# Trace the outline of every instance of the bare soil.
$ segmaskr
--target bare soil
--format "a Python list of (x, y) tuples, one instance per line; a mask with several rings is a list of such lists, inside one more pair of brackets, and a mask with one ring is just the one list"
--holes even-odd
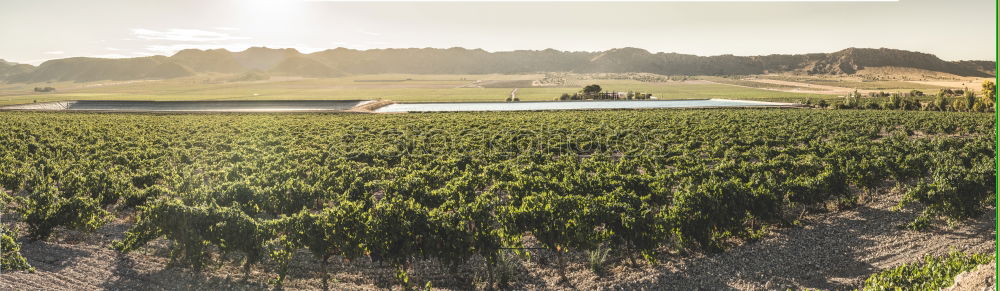
[(953, 74), (947, 73), (914, 68), (886, 66), (884, 67), (865, 67), (857, 71), (855, 75), (877, 76), (883, 79), (894, 79), (910, 81), (917, 80), (946, 80), (959, 79), (964, 77)]
[(956, 88), (967, 88), (980, 95), (980, 90), (982, 89), (982, 85), (983, 81), (992, 79), (970, 79), (966, 78), (961, 80), (953, 80), (949, 81), (945, 80), (923, 81), (910, 81), (910, 82), (923, 84), (927, 85), (936, 86)]
[(747, 79), (747, 80), (761, 83), (765, 83), (778, 85), (791, 86), (802, 88), (807, 88), (810, 90), (797, 89), (799, 88), (791, 89), (769, 89), (772, 90), (785, 92), (802, 93), (829, 94), (838, 94), (843, 95), (854, 91), (855, 89), (833, 86), (812, 84), (803, 82), (799, 82), (761, 78)]
[(942, 290), (945, 291), (992, 291), (997, 289), (996, 266), (992, 261), (991, 263), (984, 264), (972, 270), (963, 273), (956, 276), (954, 285)]
[[(530, 250), (531, 258), (518, 258), (510, 271), (514, 280), (508, 287), (519, 290), (776, 290), (811, 288), (826, 290), (850, 290), (856, 288), (873, 272), (918, 260), (925, 254), (940, 255), (951, 251), (988, 252), (994, 249), (995, 210), (977, 219), (950, 226), (942, 226), (924, 231), (913, 231), (901, 227), (916, 217), (917, 209), (892, 210), (901, 196), (897, 190), (867, 198), (864, 203), (851, 209), (807, 215), (800, 225), (777, 229), (758, 241), (743, 243), (722, 253), (712, 254), (690, 251), (664, 250), (656, 265), (641, 263), (635, 267), (618, 254), (612, 253), (604, 271), (598, 274), (586, 266), (586, 254), (571, 253), (567, 270), (568, 282), (561, 282), (552, 253), (541, 250)], [(199, 290), (260, 290), (273, 288), (274, 265), (255, 266), (249, 276), (245, 278), (236, 262), (209, 267), (201, 272), (169, 266), (167, 243), (161, 240), (141, 251), (122, 256), (110, 248), (111, 241), (121, 237), (130, 224), (123, 218), (93, 233), (87, 234), (63, 230), (49, 242), (21, 242), (24, 255), (37, 269), (36, 273), (17, 272), (0, 274), (0, 290), (84, 290), (107, 289)], [(394, 270), (364, 258), (353, 262), (335, 261), (329, 268), (332, 277), (327, 287), (331, 290), (363, 290), (395, 288)], [(482, 260), (473, 260), (454, 269), (432, 261), (417, 262), (411, 272), (412, 282), (421, 287), (430, 280), (435, 289), (471, 290), (483, 288)], [(284, 289), (323, 289), (319, 266), (307, 252), (298, 252), (292, 266)]]

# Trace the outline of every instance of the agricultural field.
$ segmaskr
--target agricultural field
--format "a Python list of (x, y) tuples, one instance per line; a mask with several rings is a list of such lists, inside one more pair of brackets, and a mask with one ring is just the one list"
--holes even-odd
[(998, 244), (998, 100), (994, 1), (898, 1), (802, 5), (800, 0), (727, 4), (665, 1), (598, 1), (586, 4), (550, 1), (414, 3), (297, 0), (65, 1), (5, 1), (0, 12), (0, 39), (13, 43), (0, 47), (0, 290), (250, 290), (525, 291), (856, 290), (997, 290)]
[(741, 77), (729, 77), (707, 76), (699, 76), (698, 79), (718, 83), (739, 86), (755, 88), (778, 90), (808, 90), (811, 88), (792, 85), (778, 84), (755, 81), (752, 79)]
[[(786, 92), (743, 87), (726, 84), (712, 83), (695, 81), (683, 82), (653, 83), (640, 83), (616, 81), (596, 82), (608, 91), (637, 91), (645, 93), (651, 93), (659, 99), (706, 99), (715, 98), (785, 102), (797, 102), (809, 99), (836, 99), (837, 95), (832, 95), (808, 93)], [(579, 89), (571, 89), (567, 92), (571, 93)]]
[[(0, 90), (0, 103), (10, 104), (66, 100), (156, 100), (167, 101), (190, 100), (353, 100), (386, 99), (402, 102), (437, 101), (501, 101), (510, 94), (510, 88), (473, 88), (465, 86), (474, 82), (476, 77), (502, 79), (508, 77), (496, 75), (467, 76), (457, 75), (373, 75), (338, 78), (277, 78), (270, 80), (247, 82), (227, 82), (227, 77), (203, 77), (137, 82), (124, 82), (120, 84), (86, 83), (29, 84)], [(56, 93), (34, 94), (23, 94), (41, 85), (51, 86), (59, 89)], [(547, 97), (553, 94), (558, 97), (558, 91), (546, 92), (542, 89), (535, 93)], [(532, 98), (529, 90), (524, 90), (524, 98)]]
[[(162, 101), (219, 100), (372, 100), (383, 99), (398, 102), (503, 102), (517, 88), (517, 97), (522, 101), (552, 101), (564, 93), (573, 93), (590, 84), (598, 84), (607, 91), (636, 91), (653, 94), (659, 99), (697, 99), (720, 98), (798, 103), (810, 99), (835, 100), (852, 91), (859, 90), (865, 93), (873, 91), (906, 92), (915, 89), (932, 94), (941, 89), (977, 88), (981, 82), (962, 83), (958, 81), (867, 81), (847, 76), (819, 76), (773, 75), (719, 77), (715, 76), (666, 76), (634, 73), (606, 74), (549, 73), (545, 74), (483, 75), (414, 75), (396, 74), (362, 75), (333, 78), (276, 77), (255, 81), (237, 81), (238, 76), (226, 75), (203, 75), (196, 77), (162, 80), (89, 82), (85, 83), (62, 82), (34, 84), (5, 84), (0, 87), (0, 105), (69, 100), (158, 100)], [(54, 87), (57, 91), (46, 93), (32, 92), (34, 87)]]
[[(992, 80), (983, 78), (965, 78), (961, 80), (951, 80), (935, 81), (935, 79), (925, 80), (866, 80), (858, 77), (840, 76), (819, 76), (797, 75), (764, 75), (756, 77), (763, 79), (769, 79), (796, 82), (815, 85), (841, 87), (854, 90), (871, 91), (878, 91), (905, 92), (911, 90), (920, 90), (929, 93), (934, 93), (941, 89), (961, 89), (965, 88), (976, 89), (985, 80)], [(937, 83), (941, 85), (933, 85)]]
[[(761, 109), (717, 109), (409, 114), (208, 114), (186, 115), (40, 113), (4, 113), (0, 118), (0, 182), (4, 222), (21, 251), (4, 251), (4, 267), (34, 267), (36, 271), (0, 274), (0, 287), (129, 289), (152, 285), (163, 288), (265, 289), (280, 285), (290, 289), (430, 288), (464, 290), (494, 287), (520, 289), (643, 289), (667, 286), (678, 289), (861, 289), (868, 277), (953, 245), (957, 252), (992, 252), (994, 235), (995, 125), (993, 115), (980, 113), (855, 110)], [(59, 264), (68, 257), (86, 264)]]
[[(279, 77), (258, 81), (231, 81), (235, 76), (204, 76), (163, 80), (77, 83), (7, 84), (0, 86), (0, 105), (69, 100), (154, 100), (169, 101), (192, 100), (365, 100), (384, 99), (401, 102), (503, 102), (514, 88), (518, 88), (517, 95), (521, 101), (552, 101), (564, 93), (572, 93), (580, 90), (584, 85), (599, 84), (608, 90), (625, 91), (640, 91), (654, 94), (660, 99), (692, 99), (721, 98), (778, 101), (799, 101), (810, 98), (831, 98), (835, 95), (775, 91), (699, 81), (692, 77), (690, 81), (646, 82), (634, 80), (606, 80), (568, 77), (565, 84), (558, 86), (531, 86), (532, 80), (542, 80), (546, 75), (538, 74), (516, 75), (399, 75), (388, 74), (352, 76), (337, 78), (299, 78)], [(54, 87), (57, 91), (50, 93), (33, 93), (34, 87)]]

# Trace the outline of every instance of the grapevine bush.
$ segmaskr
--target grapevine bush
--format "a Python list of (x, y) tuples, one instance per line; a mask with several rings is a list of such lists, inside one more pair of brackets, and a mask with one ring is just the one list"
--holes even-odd
[(34, 269), (20, 253), (20, 245), (15, 240), (16, 235), (8, 229), (6, 227), (0, 226), (0, 271), (34, 271)]
[(45, 239), (63, 230), (95, 230), (114, 218), (129, 218), (132, 227), (114, 246), (122, 252), (136, 251), (156, 239), (168, 240), (174, 265), (199, 268), (216, 261), (242, 263), (245, 271), (264, 262), (281, 283), (288, 275), (288, 263), (303, 249), (326, 269), (330, 259), (369, 259), (394, 266), (403, 285), (413, 287), (409, 277), (413, 264), (431, 259), (451, 268), (482, 257), (490, 283), (504, 280), (509, 259), (502, 249), (540, 246), (556, 254), (561, 268), (567, 252), (592, 251), (612, 257), (653, 261), (659, 251), (680, 247), (714, 252), (761, 235), (768, 228), (791, 224), (804, 211), (823, 209), (827, 203), (881, 193), (897, 184), (906, 192), (902, 205), (920, 212), (923, 225), (940, 220), (960, 221), (982, 215), (995, 193), (995, 124), (990, 115), (965, 112), (848, 111), (719, 109), (691, 110), (409, 114), (401, 115), (253, 114), (188, 115), (5, 113), (0, 119), (0, 187), (11, 192), (2, 202), (17, 214), (4, 215), (24, 223), (30, 239)]
[(990, 254), (966, 254), (961, 252), (953, 251), (945, 255), (939, 256), (927, 255), (920, 261), (903, 265), (876, 273), (865, 280), (863, 290), (938, 290), (953, 285), (955, 276), (959, 274), (973, 269), (980, 265), (996, 261)]

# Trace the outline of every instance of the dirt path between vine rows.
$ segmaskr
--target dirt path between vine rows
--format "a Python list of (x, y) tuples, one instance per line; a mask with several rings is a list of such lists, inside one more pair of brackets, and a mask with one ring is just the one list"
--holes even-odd
[(877, 271), (916, 261), (926, 254), (941, 255), (953, 250), (981, 253), (994, 251), (995, 215), (988, 215), (953, 227), (943, 226), (924, 231), (914, 231), (899, 227), (913, 220), (917, 213), (914, 209), (891, 210), (902, 196), (898, 193), (891, 193), (850, 210), (809, 217), (803, 227), (782, 229), (758, 242), (741, 245), (722, 254), (700, 255), (682, 259), (658, 271), (634, 276), (633, 283), (604, 285), (608, 287), (638, 288), (656, 286), (674, 290), (694, 289), (709, 290), (729, 289), (750, 290), (779, 290), (813, 288), (823, 290), (851, 290), (860, 286), (865, 278)]
[[(915, 261), (925, 254), (939, 255), (954, 250), (972, 252), (992, 252), (995, 215), (989, 215), (951, 227), (945, 226), (926, 231), (915, 231), (899, 228), (916, 217), (916, 210), (894, 211), (890, 209), (901, 196), (897, 193), (888, 193), (854, 208), (833, 213), (809, 215), (801, 226), (778, 229), (761, 240), (734, 247), (721, 254), (705, 254), (696, 252), (663, 254), (656, 266), (629, 267), (627, 261), (612, 259), (605, 273), (599, 276), (587, 268), (585, 254), (574, 254), (567, 272), (569, 283), (561, 283), (551, 254), (536, 251), (530, 259), (520, 259), (512, 270), (515, 280), (510, 287), (519, 290), (777, 290), (809, 288), (828, 290), (847, 290), (856, 288), (873, 272)], [(123, 221), (118, 221), (92, 234), (66, 232), (48, 242), (29, 242), (21, 240), (24, 254), (38, 270), (34, 273), (19, 272), (0, 274), (0, 290), (92, 290), (96, 289), (207, 290), (261, 290), (272, 288), (269, 282), (274, 276), (273, 266), (255, 267), (249, 278), (244, 278), (236, 263), (213, 266), (202, 272), (167, 267), (166, 244), (162, 241), (139, 252), (121, 256), (109, 248), (111, 240), (121, 237), (129, 225)], [(331, 277), (330, 290), (360, 290), (383, 289), (394, 284), (394, 272), (389, 268), (364, 259), (349, 263), (339, 261), (330, 265)], [(429, 261), (417, 263), (411, 274), (419, 286), (430, 280), (435, 289), (469, 290), (481, 287), (481, 260), (474, 260), (454, 270)], [(285, 287), (290, 290), (321, 288), (319, 268), (308, 253), (300, 252), (293, 263)]]

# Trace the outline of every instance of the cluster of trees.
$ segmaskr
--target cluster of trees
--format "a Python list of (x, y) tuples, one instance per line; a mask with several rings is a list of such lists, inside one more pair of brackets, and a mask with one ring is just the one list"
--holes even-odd
[[(881, 92), (869, 94), (873, 97), (864, 98), (859, 92), (855, 91), (845, 96), (844, 101), (833, 106), (837, 109), (880, 109), (903, 110), (920, 110), (923, 108), (920, 102), (915, 97), (911, 97), (901, 93), (889, 93)], [(830, 106), (825, 102), (816, 105), (823, 108)]]
[(35, 87), (34, 90), (34, 92), (44, 93), (47, 92), (54, 92), (56, 89), (53, 87)]
[(644, 93), (635, 91), (621, 92), (604, 92), (600, 86), (596, 84), (592, 84), (584, 87), (581, 91), (572, 94), (564, 93), (556, 100), (566, 101), (564, 100), (648, 100), (654, 96), (650, 93)]
[[(922, 102), (916, 97), (926, 96), (920, 91), (916, 90), (906, 93), (871, 92), (866, 99), (861, 93), (855, 91), (847, 95), (842, 102), (835, 105), (836, 109), (879, 109), (902, 110), (945, 111), (968, 112), (993, 112), (996, 104), (996, 85), (990, 81), (985, 81), (982, 85), (981, 93), (977, 95), (973, 90), (961, 89), (942, 89), (929, 100)], [(825, 108), (830, 105), (822, 99), (820, 103), (816, 103), (817, 107)], [(812, 101), (807, 101), (806, 105), (813, 105)]]
[[(719, 110), (703, 111), (626, 111), (458, 114), (423, 116), (300, 115), (72, 115), (10, 113), (0, 123), (0, 186), (15, 193), (2, 201), (27, 228), (28, 239), (44, 240), (63, 229), (94, 230), (114, 218), (135, 215), (135, 222), (113, 247), (124, 254), (150, 246), (151, 240), (166, 239), (173, 263), (198, 269), (217, 263), (241, 263), (246, 274), (256, 267), (275, 275), (278, 285), (286, 279), (293, 254), (306, 250), (325, 269), (330, 259), (384, 261), (397, 272), (399, 285), (413, 288), (412, 266), (431, 261), (456, 268), (477, 258), (482, 260), (489, 287), (503, 285), (497, 274), (506, 248), (538, 247), (553, 255), (561, 273), (574, 253), (607, 251), (620, 261), (640, 259), (654, 264), (660, 249), (690, 249), (718, 252), (738, 242), (760, 237), (769, 228), (791, 224), (802, 210), (819, 210), (836, 201), (852, 201), (862, 191), (873, 195), (888, 181), (913, 182), (903, 202), (926, 209), (915, 224), (924, 225), (942, 219), (962, 220), (985, 213), (996, 181), (992, 117), (983, 114), (873, 111)], [(916, 138), (915, 130), (935, 138)]]
[[(910, 92), (904, 93), (897, 92), (893, 93), (881, 91), (877, 92), (869, 92), (868, 97), (871, 98), (886, 98), (891, 96), (904, 97), (919, 97), (924, 96), (923, 92), (918, 90), (911, 90)], [(860, 95), (857, 91), (851, 93), (851, 95)]]

